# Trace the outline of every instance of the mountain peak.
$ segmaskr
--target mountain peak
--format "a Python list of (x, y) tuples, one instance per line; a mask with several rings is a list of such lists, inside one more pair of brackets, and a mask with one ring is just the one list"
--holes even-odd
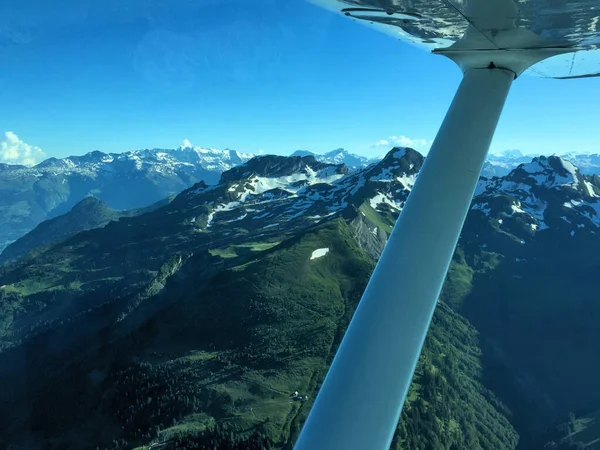
[(346, 156), (351, 154), (346, 150), (343, 148), (339, 148), (330, 151), (324, 154), (323, 156), (328, 157), (339, 156), (337, 155)]
[(584, 228), (591, 222), (596, 227), (600, 225), (600, 203), (598, 199), (598, 186), (580, 173), (579, 169), (570, 162), (558, 156), (539, 156), (527, 163), (521, 164), (504, 177), (481, 178), (478, 185), (472, 209), (480, 210), (507, 230), (518, 225), (513, 221), (519, 218), (521, 226), (530, 234), (550, 228), (563, 228), (565, 223), (572, 227), (576, 224), (580, 228)]
[(76, 204), (75, 204), (71, 210), (72, 212), (76, 212), (85, 210), (89, 210), (91, 208), (97, 208), (109, 210), (110, 209), (107, 204), (99, 199), (92, 195), (89, 195), (86, 197)]
[[(420, 168), (425, 158), (417, 151), (411, 148), (407, 147), (394, 147), (387, 153), (379, 164), (384, 166), (395, 165), (397, 164), (397, 160), (402, 160), (409, 164), (407, 165), (413, 164), (413, 166), (417, 166), (417, 170)], [(410, 169), (412, 171), (414, 167)]]
[(411, 189), (421, 168), (424, 161), (424, 156), (412, 148), (395, 147), (386, 154), (386, 155), (381, 161), (368, 168), (366, 172), (369, 180), (372, 181), (390, 183), (388, 182), (395, 181), (400, 183), (409, 190)]
[(94, 150), (94, 151), (89, 152), (83, 156), (90, 158), (99, 159), (100, 159), (106, 156), (107, 156), (107, 154), (98, 150)]
[(307, 156), (312, 156), (314, 157), (318, 155), (308, 150), (295, 150), (290, 156), (295, 157), (293, 156), (298, 156), (302, 157)]
[(557, 156), (540, 156), (535, 158), (529, 163), (521, 164), (505, 177), (510, 181), (516, 181), (528, 184), (551, 188), (563, 186), (568, 186), (577, 189), (583, 183), (583, 179), (578, 170), (573, 164), (568, 161)]
[(87, 196), (72, 207), (69, 212), (41, 223), (34, 229), (6, 247), (0, 256), (0, 263), (20, 258), (36, 248), (46, 246), (54, 242), (64, 239), (81, 231), (102, 227), (112, 220), (117, 220), (122, 214), (127, 216), (128, 212), (119, 212), (111, 210), (107, 204), (93, 196)]
[(262, 155), (254, 158), (242, 165), (233, 168), (227, 171), (222, 174), (220, 184), (245, 179), (253, 175), (262, 177), (275, 178), (288, 176), (309, 171), (319, 171), (328, 168), (334, 168), (335, 172), (339, 174), (346, 174), (348, 171), (347, 167), (342, 164), (338, 165), (332, 165), (317, 161), (314, 156), (292, 156), (288, 157), (275, 155)]
[(479, 183), (476, 194), (498, 192), (512, 193), (520, 191), (529, 196), (531, 191), (539, 193), (543, 190), (561, 191), (566, 195), (570, 192), (579, 194), (582, 198), (597, 197), (596, 190), (590, 181), (581, 174), (578, 168), (564, 158), (557, 156), (537, 156), (527, 163), (520, 164), (505, 176), (500, 178), (495, 177), (490, 179), (482, 178)]
[(343, 148), (338, 148), (322, 154), (317, 154), (307, 150), (298, 150), (292, 153), (290, 156), (298, 156), (302, 157), (309, 156), (313, 156), (318, 161), (331, 164), (343, 164), (352, 170), (355, 170), (366, 167), (372, 163), (380, 160), (382, 158), (371, 158), (354, 154)]
[(54, 157), (50, 157), (41, 162), (37, 164), (34, 168), (69, 168), (73, 167), (73, 163), (69, 158), (65, 158), (59, 159)]

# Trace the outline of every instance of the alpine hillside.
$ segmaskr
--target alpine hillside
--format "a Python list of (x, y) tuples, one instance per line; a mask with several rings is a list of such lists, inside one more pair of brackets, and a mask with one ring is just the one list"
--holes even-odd
[(67, 213), (43, 222), (31, 231), (6, 247), (0, 254), (0, 264), (23, 257), (31, 251), (40, 247), (44, 247), (83, 231), (102, 227), (112, 221), (118, 220), (122, 217), (130, 217), (151, 211), (169, 202), (173, 198), (169, 197), (148, 207), (132, 210), (118, 211), (111, 209), (103, 202), (89, 195), (78, 203)]

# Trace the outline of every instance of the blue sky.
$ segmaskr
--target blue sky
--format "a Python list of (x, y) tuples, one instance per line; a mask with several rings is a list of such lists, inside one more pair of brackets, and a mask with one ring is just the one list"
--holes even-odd
[[(460, 71), (450, 62), (300, 0), (258, 0), (254, 2), (226, 0), (172, 0), (173, 9), (158, 2), (101, 2), (68, 0), (64, 11), (41, 0), (9, 0), (0, 7), (0, 118), (0, 156), (17, 151), (34, 161), (43, 155), (59, 157), (96, 150), (115, 152), (144, 148), (175, 148), (186, 138), (196, 146), (285, 154), (300, 148), (322, 152), (341, 147), (372, 157), (386, 152), (394, 142), (424, 148), (433, 139), (460, 80)], [(527, 153), (600, 152), (600, 108), (592, 92), (600, 92), (600, 79), (556, 80), (522, 77), (515, 82), (491, 150), (517, 148)]]

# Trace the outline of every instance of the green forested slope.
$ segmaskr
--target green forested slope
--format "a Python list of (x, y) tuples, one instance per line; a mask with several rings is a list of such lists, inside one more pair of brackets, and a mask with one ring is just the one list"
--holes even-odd
[[(260, 257), (203, 279), (191, 276), (205, 260), (189, 259), (188, 275), (172, 279), (161, 293), (147, 300), (121, 320), (85, 337), (85, 345), (69, 343), (56, 372), (31, 379), (17, 404), (23, 408), (32, 395), (40, 400), (18, 420), (3, 422), (2, 438), (9, 442), (28, 442), (31, 448), (103, 448), (139, 446), (154, 441), (194, 441), (201, 430), (218, 425), (234, 431), (235, 437), (257, 433), (273, 441), (274, 448), (288, 448), (302, 425), (336, 347), (365, 286), (373, 266), (371, 258), (358, 246), (353, 228), (339, 218), (262, 253)], [(476, 331), (462, 318), (442, 303), (437, 312), (393, 447), (398, 449), (487, 448), (515, 448), (517, 437), (497, 399), (481, 385), (481, 358)], [(312, 251), (329, 247), (327, 255), (311, 261)], [(69, 325), (74, 329), (89, 321), (89, 317)], [(291, 399), (296, 391), (308, 400)]]

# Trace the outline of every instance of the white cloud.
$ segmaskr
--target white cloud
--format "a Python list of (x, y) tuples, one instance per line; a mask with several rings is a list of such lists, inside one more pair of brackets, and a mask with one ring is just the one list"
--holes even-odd
[(193, 146), (191, 142), (187, 139), (184, 139), (181, 144), (181, 147), (186, 148), (192, 148)]
[(428, 150), (432, 142), (425, 139), (414, 139), (404, 136), (390, 136), (389, 138), (380, 140), (371, 146), (372, 148), (376, 149), (384, 147), (389, 150), (393, 147), (409, 147), (418, 150)]
[(0, 145), (0, 162), (11, 164), (19, 164), (31, 166), (36, 164), (46, 156), (42, 149), (28, 144), (19, 139), (15, 133), (9, 131), (5, 133), (5, 138)]

